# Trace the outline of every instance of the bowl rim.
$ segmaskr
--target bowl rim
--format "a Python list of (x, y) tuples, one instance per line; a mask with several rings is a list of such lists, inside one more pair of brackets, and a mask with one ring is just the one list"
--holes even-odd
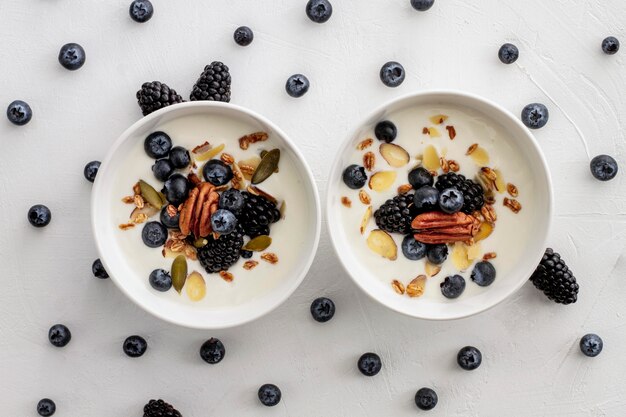
[[(333, 231), (330, 219), (333, 215), (334, 209), (333, 199), (331, 194), (334, 190), (330, 182), (339, 175), (339, 165), (344, 154), (359, 128), (366, 125), (378, 115), (384, 114), (385, 110), (402, 102), (432, 96), (451, 98), (459, 97), (491, 107), (501, 112), (492, 119), (507, 118), (521, 128), (529, 145), (533, 148), (538, 157), (542, 170), (539, 176), (544, 180), (547, 187), (547, 224), (541, 237), (542, 246), (545, 248), (552, 226), (554, 205), (553, 185), (548, 164), (544, 154), (532, 132), (510, 111), (493, 101), (477, 94), (455, 89), (429, 89), (422, 91), (407, 93), (387, 101), (366, 114), (355, 127), (350, 130), (337, 150), (331, 167), (326, 194), (325, 210), (327, 231), (335, 254), (346, 273), (359, 288), (372, 299), (391, 310), (406, 316), (418, 319), (434, 321), (444, 321), (455, 320), (478, 315), (500, 304), (508, 299), (522, 287), (528, 280), (520, 280), (504, 294), (500, 299), (493, 303), (465, 314), (442, 317), (428, 317), (417, 315), (402, 309), (398, 305), (386, 302), (381, 298), (377, 297), (362, 281), (352, 274), (348, 264), (341, 255), (341, 248)], [(536, 260), (537, 265), (540, 260), (543, 252)]]
[[(293, 140), (277, 125), (257, 112), (239, 105), (224, 102), (210, 101), (190, 101), (165, 107), (140, 118), (129, 127), (114, 141), (101, 163), (100, 170), (106, 168), (120, 146), (132, 136), (137, 130), (170, 112), (183, 110), (187, 108), (222, 109), (247, 116), (270, 128), (279, 138), (279, 142), (291, 150), (296, 157), (296, 163), (300, 165), (300, 172), (304, 177), (308, 191), (311, 195), (314, 205), (315, 224), (312, 244), (306, 258), (300, 254), (302, 268), (300, 273), (286, 289), (281, 296), (271, 303), (234, 322), (207, 326), (200, 323), (193, 323), (182, 320), (173, 319), (159, 310), (147, 306), (142, 302), (140, 297), (136, 297), (110, 273), (110, 278), (124, 295), (143, 310), (163, 321), (187, 328), (207, 330), (215, 330), (231, 328), (243, 325), (265, 316), (283, 304), (296, 290), (301, 284), (308, 273), (317, 253), (321, 232), (322, 215), (319, 191), (311, 169), (305, 158)], [(95, 203), (103, 176), (97, 175), (91, 191), (90, 206), (91, 228), (97, 251), (106, 270), (110, 272), (105, 258), (103, 244), (98, 238), (98, 233), (96, 223), (96, 207)]]

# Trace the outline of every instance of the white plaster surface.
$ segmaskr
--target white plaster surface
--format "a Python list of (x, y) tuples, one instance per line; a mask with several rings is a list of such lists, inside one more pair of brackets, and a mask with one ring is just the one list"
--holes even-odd
[[(186, 417), (221, 416), (411, 416), (423, 414), (413, 405), (413, 395), (422, 385), (436, 388), (440, 403), (428, 416), (626, 416), (625, 301), (626, 192), (623, 172), (609, 184), (596, 181), (589, 175), (587, 153), (566, 113), (587, 138), (590, 155), (610, 153), (626, 168), (623, 129), (626, 99), (625, 49), (615, 56), (603, 56), (599, 44), (607, 34), (625, 38), (626, 3), (618, 0), (480, 0), (440, 0), (428, 13), (413, 12), (407, 0), (334, 0), (334, 17), (324, 25), (313, 24), (304, 15), (304, 0), (155, 0), (156, 14), (148, 24), (138, 25), (128, 18), (128, 0), (4, 0), (0, 2), (1, 106), (17, 98), (27, 100), (34, 109), (33, 122), (19, 129), (0, 119), (0, 212), (2, 216), (0, 250), (0, 416), (34, 417), (36, 401), (47, 396), (57, 402), (57, 416), (141, 416), (144, 402), (160, 396), (176, 405)], [(442, 323), (419, 321), (390, 312), (362, 294), (339, 266), (325, 230), (315, 264), (302, 286), (283, 306), (261, 320), (232, 330), (209, 332), (182, 329), (153, 318), (128, 301), (109, 280), (94, 279), (90, 267), (96, 255), (89, 224), (89, 184), (81, 177), (85, 162), (102, 158), (113, 140), (140, 116), (133, 94), (145, 80), (162, 80), (186, 95), (204, 65), (218, 58), (229, 64), (234, 82), (232, 102), (257, 110), (280, 125), (299, 144), (313, 170), (323, 197), (331, 160), (340, 142), (362, 117), (383, 102), (406, 93), (432, 88), (457, 88), (484, 95), (517, 114), (527, 102), (548, 103), (552, 119), (536, 135), (553, 171), (556, 208), (550, 242), (567, 260), (582, 285), (578, 304), (565, 307), (550, 303), (530, 285), (491, 311), (468, 319)], [(66, 42), (80, 42), (87, 50), (87, 64), (77, 72), (65, 71), (56, 61), (59, 47)], [(399, 60), (407, 69), (407, 81), (397, 89), (387, 89), (378, 80), (379, 67), (387, 60)], [(337, 303), (337, 316), (324, 326), (313, 322), (308, 311), (311, 299), (327, 294)], [(197, 354), (200, 344), (211, 335), (224, 340), (228, 354), (218, 366), (205, 365)], [(482, 349), (484, 365), (469, 374), (455, 365), (456, 350), (469, 343)], [(377, 351), (385, 361), (382, 372), (372, 379), (361, 376), (355, 367), (357, 357), (365, 351)], [(26, 223), (27, 207), (42, 202), (52, 208), (53, 220), (48, 228), (37, 231)], [(580, 355), (577, 340), (587, 332), (598, 332), (606, 342), (604, 352), (594, 360)], [(283, 92), (286, 78), (297, 71), (306, 74), (313, 84), (303, 99), (291, 99)], [(136, 361), (123, 355), (120, 343), (130, 334), (142, 334), (149, 342), (148, 354)], [(265, 382), (274, 382), (283, 390), (283, 401), (273, 409), (259, 406), (255, 390)], [(64, 350), (52, 347), (47, 340), (47, 329), (58, 321), (70, 326), (73, 340)], [(508, 40), (522, 50), (518, 65), (504, 66), (496, 59), (497, 48)], [(245, 23), (255, 30), (254, 44), (243, 49), (232, 42), (232, 30)], [(538, 84), (559, 104), (551, 103)]]

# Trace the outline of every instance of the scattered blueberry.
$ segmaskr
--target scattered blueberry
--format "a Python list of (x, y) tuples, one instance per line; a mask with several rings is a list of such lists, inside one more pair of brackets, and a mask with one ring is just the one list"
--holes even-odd
[(30, 106), (25, 102), (21, 100), (16, 100), (11, 102), (7, 108), (6, 114), (9, 121), (14, 124), (20, 126), (27, 124), (32, 118), (32, 110)]
[(211, 224), (213, 231), (222, 234), (227, 234), (232, 233), (236, 229), (238, 222), (236, 216), (231, 212), (227, 210), (223, 209), (218, 209), (211, 217)]
[(220, 160), (212, 159), (205, 164), (203, 168), (203, 175), (205, 180), (216, 186), (226, 185), (233, 177), (233, 173), (231, 168), (226, 164)]
[(179, 227), (180, 212), (176, 209), (176, 214), (171, 217), (167, 209), (169, 205), (165, 205), (162, 209), (160, 215), (160, 221), (166, 228), (171, 229), (178, 229)]
[(84, 168), (84, 176), (88, 181), (93, 183), (95, 179), (101, 164), (99, 161), (92, 161), (88, 163), (87, 163), (85, 167)]
[(601, 352), (603, 348), (603, 341), (598, 335), (594, 334), (586, 334), (581, 338), (580, 343), (580, 348), (582, 352), (585, 356), (592, 357), (598, 356)]
[(150, 0), (134, 0), (131, 4), (129, 10), (130, 17), (136, 22), (141, 23), (146, 22), (152, 18), (154, 11), (153, 5)]
[(618, 165), (615, 159), (610, 156), (606, 155), (598, 155), (591, 160), (590, 165), (591, 172), (593, 176), (597, 179), (601, 181), (608, 181), (612, 179), (617, 175), (618, 171)]
[(476, 348), (472, 346), (465, 346), (458, 352), (457, 357), (457, 362), (460, 367), (465, 370), (471, 371), (477, 369), (481, 365), (482, 361), (482, 355), (480, 351)]
[(427, 251), (427, 257), (429, 262), (433, 264), (438, 265), (442, 264), (447, 259), (448, 253), (448, 248), (446, 244), (438, 244), (434, 245), (429, 245)]
[(439, 195), (439, 191), (435, 188), (431, 186), (424, 186), (416, 190), (413, 198), (415, 208), (423, 212), (436, 209), (438, 207)]
[(373, 376), (379, 373), (382, 367), (382, 363), (381, 359), (377, 354), (369, 352), (364, 354), (359, 358), (358, 363), (358, 368), (361, 373), (366, 376)]
[(538, 103), (531, 103), (524, 107), (521, 114), (521, 120), (528, 128), (533, 129), (538, 129), (544, 127), (548, 121), (549, 117), (549, 112), (546, 106), (542, 104)]
[[(191, 186), (189, 182), (186, 177), (180, 174), (172, 174), (165, 182), (162, 191), (169, 203), (175, 206), (182, 204), (187, 199)], [(206, 171), (206, 164), (205, 169)], [(232, 176), (232, 170), (231, 173)]]
[(28, 219), (31, 224), (35, 227), (39, 228), (47, 226), (51, 220), (51, 212), (49, 208), (44, 205), (38, 204), (31, 207), (28, 212)]
[(408, 175), (408, 180), (414, 189), (418, 189), (427, 186), (432, 186), (434, 183), (434, 177), (429, 171), (422, 167), (418, 167), (411, 170)]
[(466, 284), (465, 280), (462, 276), (458, 275), (453, 275), (445, 278), (443, 282), (440, 285), (441, 291), (444, 296), (449, 299), (454, 299), (459, 297), (463, 292), (465, 288)]
[(496, 271), (493, 265), (486, 261), (481, 261), (476, 264), (471, 274), (471, 278), (477, 285), (482, 286), (487, 286), (491, 285), (494, 281), (496, 276)]
[(37, 405), (37, 411), (39, 415), (43, 417), (47, 417), (51, 416), (55, 413), (56, 409), (56, 404), (51, 399), (45, 398), (39, 401)]
[(123, 350), (126, 355), (132, 358), (136, 358), (142, 356), (146, 351), (148, 346), (146, 341), (143, 337), (136, 335), (128, 336), (123, 343)]
[(296, 74), (289, 77), (286, 83), (285, 87), (287, 92), (289, 96), (296, 98), (301, 97), (309, 91), (310, 83), (307, 77), (301, 74)]
[(335, 305), (333, 301), (328, 298), (324, 297), (320, 297), (313, 301), (310, 307), (310, 311), (315, 321), (322, 323), (326, 322), (332, 319), (335, 313)]
[(170, 161), (174, 168), (179, 169), (183, 169), (189, 166), (191, 162), (190, 154), (189, 154), (188, 150), (180, 146), (176, 146), (171, 149), (169, 156)]
[(378, 140), (383, 141), (387, 143), (391, 143), (396, 139), (397, 133), (397, 128), (393, 122), (386, 120), (378, 123), (375, 127), (375, 135)]
[(391, 61), (384, 64), (380, 71), (380, 78), (384, 85), (391, 87), (397, 87), (402, 84), (405, 78), (405, 71), (402, 65), (395, 61)]
[(317, 23), (323, 23), (329, 20), (332, 14), (333, 9), (331, 3), (327, 0), (309, 0), (306, 6), (306, 13), (310, 20)]
[(167, 157), (172, 147), (172, 142), (170, 137), (166, 133), (159, 131), (152, 133), (145, 138), (144, 143), (144, 150), (151, 158), (156, 159)]
[(165, 292), (169, 290), (172, 286), (172, 282), (171, 275), (166, 271), (162, 269), (155, 269), (150, 273), (149, 278), (149, 282), (153, 289), (161, 292)]
[(236, 29), (233, 36), (236, 43), (241, 46), (247, 46), (251, 44), (254, 38), (254, 33), (249, 27), (245, 26), (241, 26)]
[(153, 165), (152, 169), (154, 176), (160, 181), (165, 181), (174, 173), (175, 169), (173, 165), (169, 159), (166, 158), (157, 160)]
[(421, 388), (416, 392), (415, 397), (415, 401), (416, 405), (419, 409), (427, 411), (428, 410), (432, 410), (438, 404), (438, 399), (437, 395), (433, 389), (429, 388)]
[(420, 11), (426, 11), (430, 9), (433, 5), (435, 0), (411, 0), (411, 4), (414, 9)]
[(499, 48), (498, 56), (501, 62), (505, 64), (511, 64), (517, 61), (519, 57), (519, 52), (518, 48), (514, 45), (510, 43), (505, 43)]
[(102, 263), (100, 259), (98, 258), (93, 262), (92, 267), (92, 272), (94, 276), (100, 279), (105, 279), (109, 278), (109, 276)]
[(266, 406), (271, 407), (276, 405), (280, 402), (282, 395), (281, 391), (276, 385), (272, 384), (264, 384), (259, 388), (258, 393), (258, 397), (261, 403)]
[(206, 362), (210, 364), (216, 364), (224, 358), (225, 354), (225, 348), (223, 344), (219, 339), (215, 338), (211, 338), (202, 344), (200, 351), (200, 355), (202, 359)]
[(219, 208), (228, 210), (237, 215), (240, 213), (245, 203), (245, 200), (242, 194), (239, 190), (233, 189), (232, 188), (225, 191), (220, 195), (219, 204)]
[(423, 259), (426, 255), (427, 249), (427, 245), (423, 243), (416, 240), (412, 234), (407, 234), (404, 238), (401, 245), (403, 254), (407, 259), (412, 260), (418, 260)]
[(439, 206), (444, 213), (451, 214), (455, 213), (461, 210), (463, 206), (464, 202), (464, 195), (455, 188), (449, 188), (444, 190), (440, 193), (439, 200)]
[(609, 36), (602, 41), (602, 49), (605, 54), (611, 55), (615, 54), (619, 51), (620, 45), (620, 43), (618, 39), (612, 36)]
[(86, 59), (86, 55), (84, 50), (82, 46), (76, 43), (69, 43), (62, 46), (59, 53), (58, 58), (60, 64), (65, 68), (72, 71), (77, 70), (83, 66)]
[(64, 347), (70, 342), (71, 338), (71, 333), (69, 329), (65, 325), (61, 324), (54, 324), (49, 330), (48, 337), (51, 344), (57, 347)]
[(252, 258), (254, 252), (246, 250), (241, 250), (240, 252), (240, 256), (245, 259), (249, 259)]
[(152, 248), (163, 246), (167, 240), (168, 234), (166, 227), (159, 222), (155, 221), (145, 223), (142, 233), (142, 239), (145, 245)]
[(344, 182), (349, 188), (354, 189), (360, 189), (366, 184), (367, 180), (367, 175), (364, 167), (354, 164), (347, 167), (343, 172), (342, 178)]

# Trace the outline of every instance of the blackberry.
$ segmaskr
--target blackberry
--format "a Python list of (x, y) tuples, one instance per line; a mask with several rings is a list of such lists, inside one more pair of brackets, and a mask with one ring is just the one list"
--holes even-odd
[(543, 292), (551, 300), (558, 303), (568, 305), (576, 302), (579, 289), (576, 279), (568, 267), (559, 254), (554, 252), (550, 247), (545, 252), (539, 265), (530, 278), (535, 287)]
[(278, 221), (281, 216), (280, 212), (274, 203), (262, 196), (258, 196), (243, 190), (242, 195), (244, 199), (244, 204), (238, 219), (240, 224), (243, 228), (244, 233), (252, 238), (261, 235), (269, 235), (270, 232), (269, 225)]
[(173, 104), (181, 103), (184, 101), (180, 95), (178, 95), (176, 91), (165, 84), (158, 81), (144, 83), (141, 88), (136, 94), (138, 102), (144, 116), (145, 116), (155, 111)]
[(161, 399), (157, 400), (150, 400), (144, 407), (144, 412), (143, 417), (182, 417), (182, 414), (178, 411), (171, 405)]
[(220, 61), (213, 61), (210, 65), (206, 65), (202, 73), (193, 88), (190, 98), (191, 101), (199, 101), (204, 100), (215, 101), (230, 102), (231, 90), (231, 78), (228, 67)]
[(395, 232), (403, 234), (408, 234), (411, 230), (410, 224), (416, 215), (413, 200), (413, 194), (402, 194), (388, 200), (375, 211), (374, 215), (376, 224), (379, 228), (388, 232)]
[(228, 270), (234, 264), (239, 260), (244, 241), (243, 239), (244, 231), (239, 225), (232, 233), (223, 235), (216, 239), (212, 236), (207, 237), (208, 244), (198, 249), (197, 255), (201, 264), (208, 273), (215, 273)]
[(464, 203), (461, 211), (467, 214), (471, 214), (475, 211), (479, 211), (484, 206), (484, 191), (481, 185), (469, 179), (462, 175), (450, 172), (437, 177), (435, 186), (440, 192), (449, 188), (455, 188), (463, 194), (464, 199)]

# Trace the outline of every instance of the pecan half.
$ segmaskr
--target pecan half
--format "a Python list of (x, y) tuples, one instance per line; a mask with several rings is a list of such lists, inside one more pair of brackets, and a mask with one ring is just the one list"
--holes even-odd
[(369, 147), (373, 144), (373, 139), (371, 138), (367, 138), (359, 143), (357, 146), (357, 150), (363, 150)]
[(188, 180), (195, 186), (196, 186), (202, 182), (202, 181), (195, 172), (190, 172), (188, 175)]
[(459, 242), (467, 242), (471, 241), (478, 231), (480, 224), (479, 220), (472, 216), (459, 212), (452, 214), (448, 214), (440, 212), (430, 212), (417, 215), (411, 224), (412, 229), (416, 231), (414, 235), (415, 239), (423, 243), (430, 244), (437, 244)]
[(449, 125), (451, 126), (446, 126), (446, 131), (447, 129), (450, 140), (454, 140), (456, 136), (456, 131), (454, 127), (454, 126)]
[(195, 206), (199, 193), (199, 188), (193, 188), (190, 192), (188, 197), (186, 201), (182, 206), (182, 210), (180, 211), (179, 226), (181, 233), (186, 236), (190, 234), (192, 225), (192, 219)]
[(375, 166), (375, 162), (376, 158), (374, 153), (370, 151), (370, 152), (365, 153), (363, 157), (363, 164), (365, 168), (369, 171), (373, 170)]
[(264, 141), (268, 139), (268, 134), (265, 132), (256, 132), (244, 136), (239, 139), (239, 145), (242, 150), (247, 150), (249, 147), (249, 145), (260, 141)]

